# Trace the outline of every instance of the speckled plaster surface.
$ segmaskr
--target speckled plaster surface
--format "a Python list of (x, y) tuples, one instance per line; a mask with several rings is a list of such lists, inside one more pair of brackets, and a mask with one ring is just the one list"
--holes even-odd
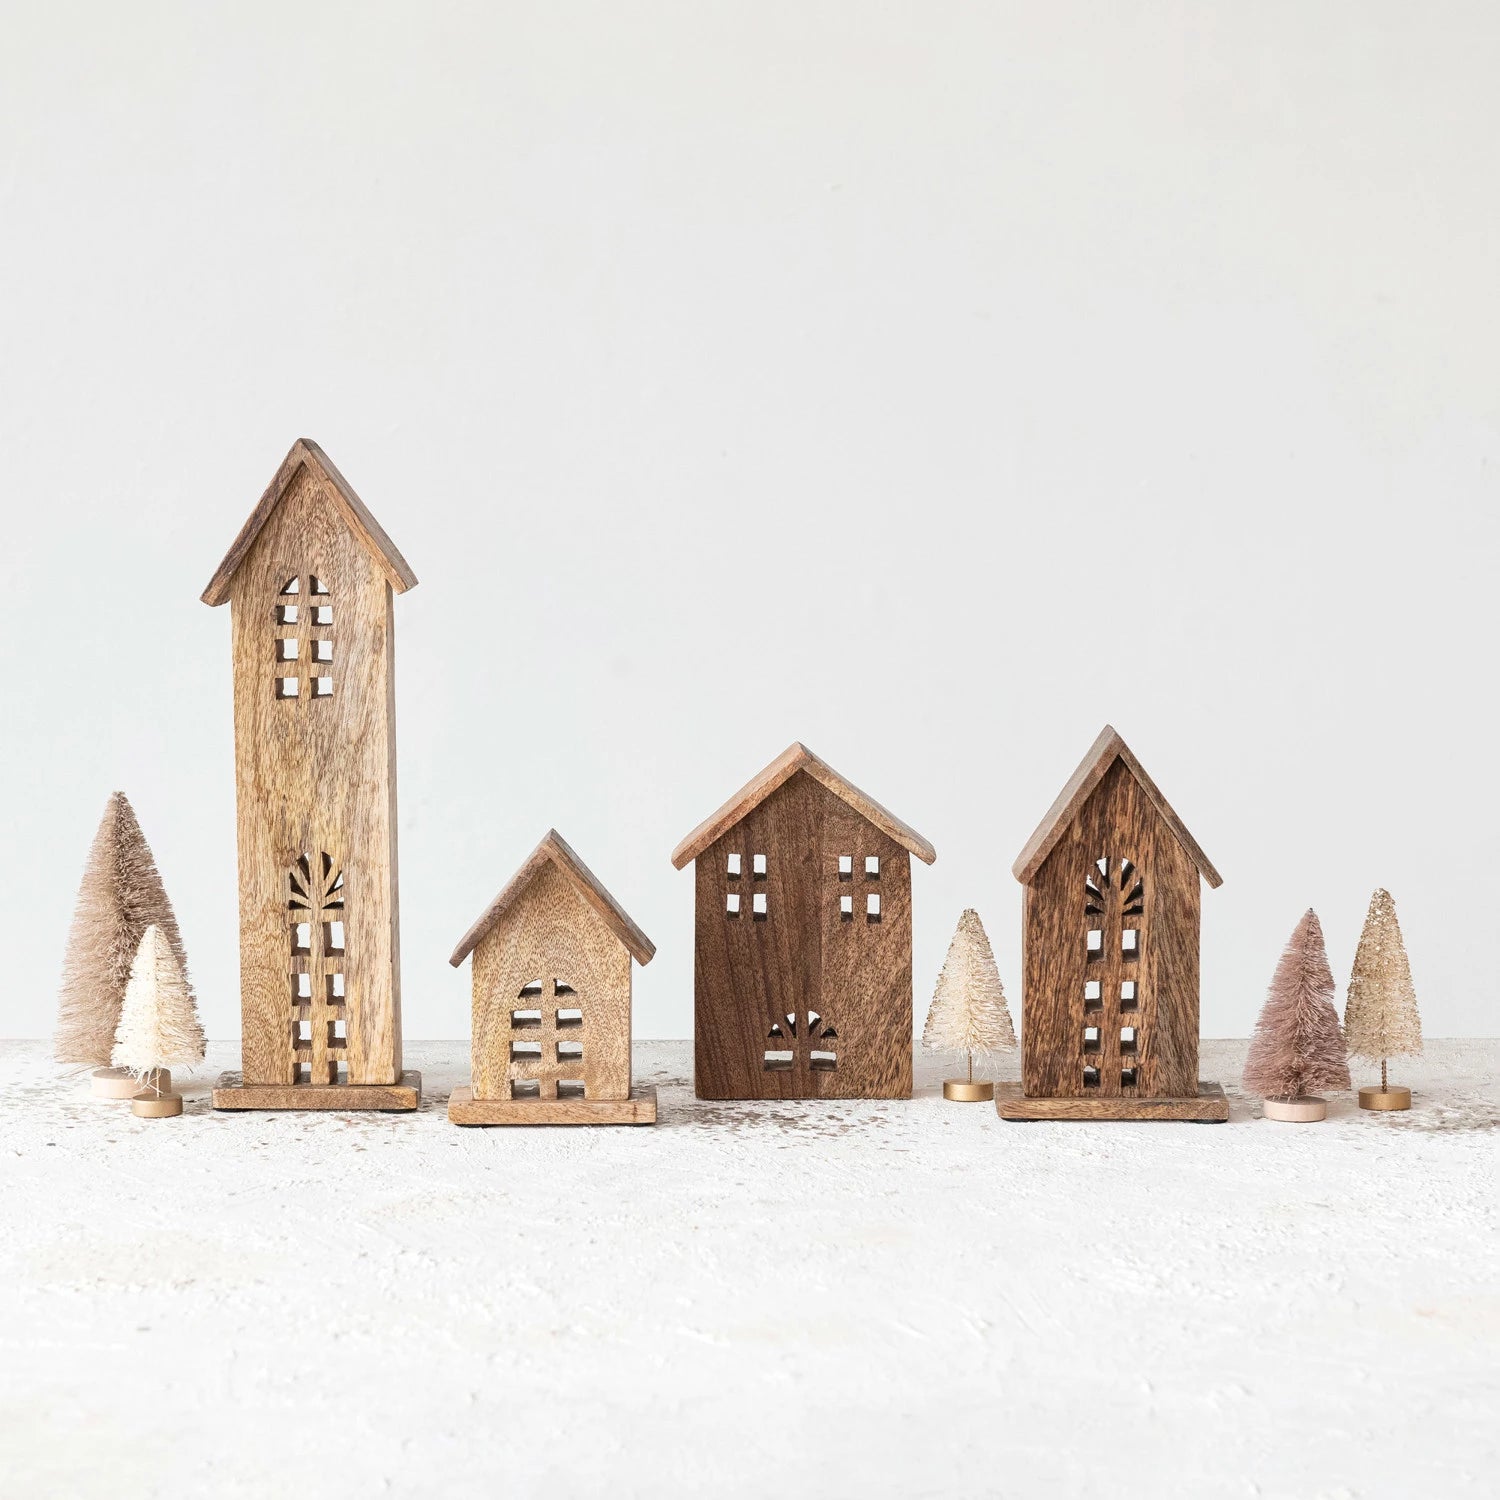
[(428, 1090), (416, 1117), (212, 1114), (205, 1087), (236, 1049), (214, 1046), (180, 1120), (140, 1121), (58, 1072), (41, 1044), (1, 1043), (0, 1495), (53, 1496), (800, 1495), (1491, 1497), (1500, 1492), (1500, 1264), (1496, 1257), (1500, 1042), (1437, 1042), (1407, 1071), (1418, 1101), (1410, 1115), (1369, 1116), (1338, 1095), (1323, 1126), (1266, 1123), (1235, 1089), (1245, 1043), (1206, 1043), (1204, 1073), (1232, 1085), (1229, 1125), (1004, 1125), (989, 1106), (946, 1105), (934, 1092), (942, 1068), (921, 1057), (913, 1102), (746, 1106), (692, 1100), (688, 1043), (637, 1044), (636, 1074), (661, 1090), (656, 1128), (459, 1131), (444, 1116), (446, 1094), (468, 1071), (462, 1043), (409, 1045)]

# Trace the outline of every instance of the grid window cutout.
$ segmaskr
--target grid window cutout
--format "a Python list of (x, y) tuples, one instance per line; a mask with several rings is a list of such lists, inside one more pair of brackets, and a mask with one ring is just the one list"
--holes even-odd
[(1138, 1071), (1133, 1065), (1121, 1068), (1121, 1087), (1126, 1088), (1135, 1087), (1137, 1083)]
[(325, 851), (301, 854), (288, 873), (285, 887), (291, 974), (292, 1027), (290, 1031), (291, 1071), (294, 1082), (319, 1085), (347, 1083), (348, 1016), (344, 966), (346, 941), (346, 892), (344, 876), (335, 859)]
[(1133, 1011), (1139, 1008), (1137, 982), (1133, 980), (1125, 980), (1120, 982), (1120, 1010), (1125, 1011)]
[(1137, 957), (1139, 950), (1138, 941), (1139, 935), (1136, 929), (1127, 928), (1122, 931), (1121, 938), (1121, 945), (1122, 953), (1125, 957), (1132, 958)]
[(866, 912), (867, 922), (879, 922), (881, 918), (881, 899), (879, 893), (869, 893), (866, 898)]
[(838, 875), (841, 880), (852, 880), (853, 868), (853, 855), (839, 855), (838, 860)]
[(1102, 952), (1103, 932), (1099, 929), (1090, 929), (1087, 934), (1087, 952), (1090, 959), (1098, 958)]
[[(583, 1083), (576, 1078), (584, 1062), (585, 1035), (583, 1023), (583, 1008), (578, 991), (562, 978), (533, 979), (519, 987), (511, 1004), (508, 1076), (511, 1098), (582, 1098)], [(564, 1092), (572, 1086), (577, 1092)]]
[[(332, 636), (333, 610), (330, 599), (328, 587), (317, 575), (290, 578), (281, 589), (271, 615), (278, 630), (272, 652), (278, 669), (273, 677), (273, 696), (278, 699), (325, 699), (333, 696), (334, 684), (331, 669), (335, 654)], [(288, 675), (283, 664), (307, 661), (313, 669), (306, 675)]]
[(739, 917), (741, 900), (739, 893), (729, 893), (726, 897), (726, 914), (731, 917)]
[(840, 896), (840, 910), (841, 920), (852, 920), (853, 914), (853, 897), (849, 895)]
[(1100, 1083), (1099, 1069), (1092, 1065), (1086, 1065), (1083, 1069), (1083, 1084), (1085, 1088), (1098, 1088)]
[(1103, 1004), (1101, 982), (1096, 980), (1084, 981), (1084, 1009), (1089, 1011), (1102, 1009)]
[(1133, 1026), (1123, 1026), (1120, 1030), (1120, 1050), (1122, 1054), (1134, 1054), (1137, 1050), (1137, 1029)]
[(758, 892), (752, 896), (752, 915), (755, 919), (764, 920), (767, 915), (768, 906), (766, 893)]
[(1089, 1026), (1084, 1028), (1083, 1039), (1083, 1049), (1085, 1053), (1099, 1052), (1101, 1044), (1099, 1027), (1095, 1026)]
[(794, 1053), (788, 1049), (769, 1049), (764, 1052), (763, 1064), (765, 1071), (774, 1071), (791, 1070), (794, 1065)]
[(880, 873), (880, 861), (878, 856), (867, 856), (864, 861), (864, 869), (866, 877), (873, 879), (878, 878)]
[(752, 871), (754, 878), (761, 879), (766, 878), (768, 865), (766, 854), (753, 854), (752, 859)]
[(740, 878), (742, 869), (741, 855), (737, 853), (729, 853), (727, 857), (727, 874), (729, 878)]

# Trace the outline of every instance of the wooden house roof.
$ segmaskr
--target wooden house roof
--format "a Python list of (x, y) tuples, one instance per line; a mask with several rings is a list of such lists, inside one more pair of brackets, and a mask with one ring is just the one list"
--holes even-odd
[(323, 450), (309, 438), (297, 439), (200, 597), (209, 606), (219, 606), (229, 598), (232, 579), (274, 510), (304, 464), (325, 481), (351, 531), (364, 543), (396, 593), (403, 593), (417, 583), (415, 574), (379, 524)]
[(568, 878), (584, 901), (595, 911), (641, 966), (647, 964), (655, 954), (654, 945), (628, 915), (616, 900), (555, 829), (551, 829), (513, 877), (499, 893), (460, 941), (449, 961), (458, 968), (501, 918), (522, 896), (533, 879), (549, 862)]
[(1012, 869), (1019, 882), (1029, 885), (1083, 805), (1117, 759), (1123, 763), (1211, 888), (1222, 884), (1222, 877), (1116, 730), (1106, 725), (1019, 855)]
[(931, 865), (937, 853), (927, 840), (847, 780), (800, 742), (795, 742), (682, 841), (671, 856), (674, 867), (682, 869), (799, 771), (813, 778), (916, 857)]

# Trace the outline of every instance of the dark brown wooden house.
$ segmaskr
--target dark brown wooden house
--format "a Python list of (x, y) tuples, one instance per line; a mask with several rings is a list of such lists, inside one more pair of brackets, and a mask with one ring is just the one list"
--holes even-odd
[(1024, 887), (1022, 1031), (1022, 1085), (997, 1088), (997, 1109), (1006, 1119), (1127, 1118), (1227, 1119), (1222, 1088), (1198, 1082), (1200, 881), (1217, 888), (1222, 878), (1118, 733), (1107, 725), (1020, 854), (1013, 872)]
[(730, 1099), (908, 1097), (912, 1086), (912, 966), (911, 855), (931, 864), (936, 858), (934, 847), (800, 744), (794, 744), (678, 845), (671, 858), (676, 869), (696, 860), (695, 1027), (695, 1090), (699, 1098)]

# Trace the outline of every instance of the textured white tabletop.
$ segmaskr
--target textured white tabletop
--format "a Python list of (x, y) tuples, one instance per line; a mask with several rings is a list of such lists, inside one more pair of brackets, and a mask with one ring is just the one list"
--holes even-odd
[(427, 1095), (419, 1116), (214, 1115), (205, 1088), (237, 1049), (215, 1045), (179, 1120), (139, 1121), (54, 1067), (41, 1043), (0, 1043), (6, 1083), (0, 1094), (0, 1494), (23, 1496), (673, 1496), (928, 1495), (1494, 1497), (1500, 1490), (1499, 1042), (1430, 1042), (1426, 1057), (1394, 1075), (1415, 1088), (1410, 1114), (1373, 1116), (1336, 1095), (1321, 1126), (1265, 1123), (1236, 1088), (1245, 1043), (1205, 1043), (1203, 1072), (1230, 1089), (1230, 1124), (1003, 1124), (988, 1105), (946, 1105), (934, 1091), (944, 1068), (918, 1054), (918, 1096), (910, 1102), (743, 1105), (694, 1101), (687, 1042), (636, 1044), (636, 1075), (661, 1089), (656, 1128), (459, 1130), (445, 1120), (446, 1094), (468, 1074), (464, 1043), (410, 1043)]

